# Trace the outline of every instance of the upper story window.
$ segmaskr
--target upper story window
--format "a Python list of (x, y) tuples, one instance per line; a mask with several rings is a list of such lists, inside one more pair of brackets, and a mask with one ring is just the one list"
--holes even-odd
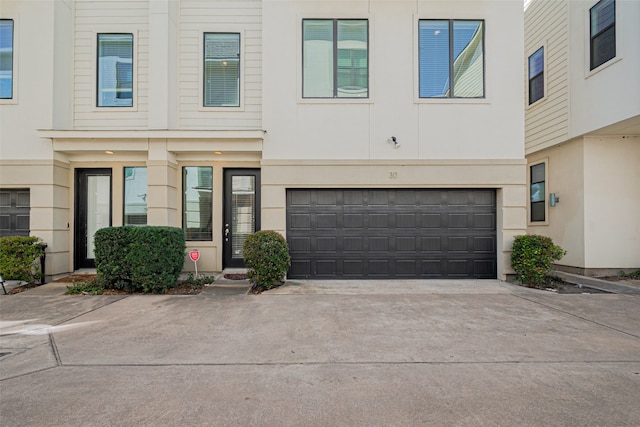
[(2, 19), (0, 22), (0, 99), (13, 99), (13, 54), (14, 46), (13, 35), (14, 25), (13, 20), (7, 19)]
[(369, 94), (368, 88), (369, 82), (368, 63), (368, 19), (303, 19), (303, 86), (302, 97), (307, 98), (368, 98)]
[(483, 98), (485, 94), (484, 87), (484, 20), (420, 20), (418, 29), (419, 45), (419, 98)]
[(133, 107), (133, 34), (98, 34), (97, 105), (99, 107)]
[(529, 105), (544, 97), (544, 46), (528, 57), (528, 71), (529, 93)]
[(590, 9), (590, 69), (592, 70), (612, 59), (616, 56), (615, 12), (615, 0), (602, 0)]
[(185, 231), (185, 238), (189, 241), (211, 241), (213, 236), (212, 229), (212, 167), (208, 166), (185, 166), (183, 169), (183, 228)]
[(530, 222), (543, 222), (547, 219), (545, 217), (546, 211), (546, 206), (545, 202), (546, 198), (545, 171), (545, 163), (540, 163), (530, 167)]
[(124, 216), (123, 225), (147, 225), (147, 167), (124, 167), (124, 193), (123, 198)]
[(204, 33), (204, 93), (203, 102), (205, 107), (240, 107), (240, 33)]

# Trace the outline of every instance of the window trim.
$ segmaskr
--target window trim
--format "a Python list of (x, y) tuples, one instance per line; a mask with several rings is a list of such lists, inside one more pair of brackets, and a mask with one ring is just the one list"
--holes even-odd
[[(549, 158), (542, 158), (527, 164), (527, 222), (528, 226), (544, 226), (549, 225), (549, 199), (548, 195), (550, 194), (549, 181)], [(544, 204), (544, 220), (540, 221), (532, 221), (531, 216), (532, 212), (531, 191), (531, 176), (532, 168), (540, 164), (544, 164), (544, 168), (545, 198), (543, 202)]]
[[(94, 81), (93, 88), (93, 92), (92, 111), (108, 112), (109, 111), (119, 112), (126, 111), (138, 111), (138, 68), (137, 63), (138, 43), (139, 37), (138, 30), (133, 30), (125, 32), (98, 29), (93, 31), (94, 49), (93, 62), (93, 77)], [(98, 37), (103, 34), (127, 34), (132, 35), (132, 106), (98, 106), (98, 102), (99, 92), (98, 88), (99, 84), (98, 80), (99, 76), (99, 58)]]
[[(487, 19), (483, 18), (446, 18), (422, 17), (414, 20), (415, 62), (416, 71), (415, 76), (415, 103), (488, 103), (487, 70), (487, 62), (486, 58), (487, 52), (486, 46), (487, 32)], [(483, 95), (480, 97), (458, 97), (454, 96), (442, 97), (420, 97), (420, 90), (420, 21), (447, 21), (449, 25), (450, 33), (453, 34), (451, 30), (454, 22), (477, 21), (482, 22), (482, 41), (483, 63), (482, 72), (483, 70)], [(451, 56), (453, 43), (453, 37), (450, 37), (449, 42), (450, 77), (453, 73), (453, 64), (454, 60)], [(450, 85), (450, 90), (455, 89)]]
[[(548, 52), (547, 47), (547, 43), (542, 43), (537, 49), (527, 56), (526, 66), (527, 68), (526, 91), (527, 95), (527, 107), (531, 107), (538, 104), (547, 99), (548, 95), (548, 88), (547, 81), (548, 73), (546, 72), (548, 68), (547, 58)], [(542, 49), (543, 51), (543, 67), (542, 71), (543, 79), (543, 93), (542, 97), (532, 102), (531, 101), (531, 93), (530, 89), (531, 77), (529, 74), (529, 62), (531, 57)]]
[(12, 21), (12, 68), (11, 85), (12, 89), (11, 98), (0, 98), (0, 105), (9, 105), (18, 103), (18, 87), (17, 83), (18, 75), (18, 68), (19, 60), (18, 56), (19, 49), (17, 49), (19, 36), (18, 25), (17, 19), (13, 17), (1, 18), (2, 21)]
[[(298, 40), (300, 44), (299, 52), (300, 52), (299, 68), (300, 76), (298, 88), (299, 92), (299, 101), (302, 103), (331, 103), (335, 102), (346, 103), (372, 103), (372, 92), (371, 88), (372, 76), (372, 69), (371, 65), (372, 61), (371, 45), (372, 23), (370, 18), (360, 18), (338, 17), (333, 18), (313, 17), (302, 17), (300, 21)], [(367, 97), (337, 97), (337, 75), (338, 71), (337, 50), (337, 29), (339, 21), (365, 21), (367, 24)], [(305, 21), (332, 21), (334, 38), (333, 49), (333, 57), (334, 61), (333, 70), (333, 82), (334, 84), (332, 97), (304, 97), (304, 25)]]
[[(616, 60), (619, 56), (619, 39), (617, 31), (618, 15), (618, 8), (615, 0), (612, 0), (614, 9), (614, 22), (594, 35), (592, 33), (591, 22), (593, 9), (605, 0), (599, 0), (587, 9), (587, 40), (588, 51), (587, 60), (587, 68), (589, 73), (595, 72), (595, 71), (600, 69)], [(604, 33), (613, 27), (615, 42), (615, 51), (613, 56), (600, 64), (594, 67), (593, 48), (593, 43), (596, 38)]]

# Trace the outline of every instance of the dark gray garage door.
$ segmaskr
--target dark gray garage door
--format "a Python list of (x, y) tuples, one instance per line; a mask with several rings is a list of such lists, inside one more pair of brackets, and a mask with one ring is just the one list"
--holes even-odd
[(348, 279), (369, 278), (496, 278), (496, 213), (495, 190), (459, 189), (444, 190), (426, 189), (289, 189), (287, 193), (287, 238), (291, 252), (292, 264), (288, 278)]

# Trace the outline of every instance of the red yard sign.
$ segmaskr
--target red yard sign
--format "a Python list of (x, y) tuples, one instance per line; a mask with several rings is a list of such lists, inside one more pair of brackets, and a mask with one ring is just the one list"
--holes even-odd
[(199, 260), (200, 254), (198, 250), (193, 250), (189, 252), (190, 259), (195, 262)]

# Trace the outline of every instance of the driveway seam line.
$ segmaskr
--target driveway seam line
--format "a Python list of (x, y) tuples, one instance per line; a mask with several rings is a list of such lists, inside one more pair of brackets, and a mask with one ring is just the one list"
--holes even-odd
[(121, 301), (129, 297), (129, 295), (125, 295), (103, 305), (96, 307), (92, 309), (76, 315), (69, 318), (61, 321), (51, 326), (58, 326), (69, 321), (73, 320), (90, 313), (94, 312), (111, 305), (114, 303)]
[(516, 297), (532, 303), (537, 304), (564, 314), (583, 320), (597, 325), (632, 337), (640, 340), (640, 336), (627, 332), (605, 324), (596, 321), (552, 306), (539, 301), (532, 300), (520, 295), (511, 294)]

